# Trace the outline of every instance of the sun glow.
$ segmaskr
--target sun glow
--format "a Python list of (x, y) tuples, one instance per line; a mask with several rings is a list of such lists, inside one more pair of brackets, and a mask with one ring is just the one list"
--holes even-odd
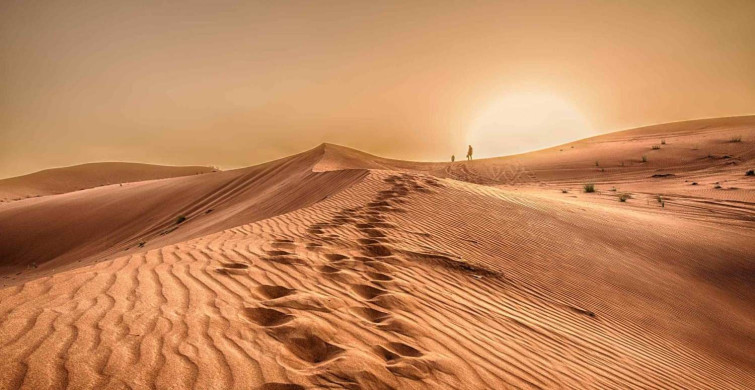
[(552, 146), (593, 135), (590, 125), (576, 108), (556, 95), (544, 93), (517, 93), (502, 97), (483, 110), (472, 120), (467, 133), (467, 140), (475, 149), (475, 157), (481, 158), (520, 153)]

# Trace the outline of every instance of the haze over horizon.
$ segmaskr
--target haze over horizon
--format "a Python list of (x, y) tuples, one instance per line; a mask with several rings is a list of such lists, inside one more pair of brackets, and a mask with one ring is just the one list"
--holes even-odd
[(128, 161), (172, 165), (218, 165), (224, 169), (247, 166), (295, 153), (328, 141), (391, 158), (445, 161), (453, 154), (462, 159), (468, 143), (474, 144), (477, 157), (490, 157), (538, 149), (602, 133), (653, 124), (694, 119), (755, 114), (755, 44), (754, 2), (685, 1), (668, 4), (640, 1), (625, 4), (589, 1), (566, 4), (549, 2), (456, 4), (423, 2), (370, 4), (335, 1), (326, 3), (220, 3), (180, 2), (109, 4), (87, 2), (72, 8), (68, 2), (0, 4), (0, 55), (4, 67), (0, 75), (0, 179), (45, 169), (97, 161)]

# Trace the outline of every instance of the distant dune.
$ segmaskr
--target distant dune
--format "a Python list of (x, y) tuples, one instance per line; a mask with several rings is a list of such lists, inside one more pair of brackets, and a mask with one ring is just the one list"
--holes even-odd
[(198, 166), (165, 166), (135, 163), (111, 162), (103, 162), (101, 163), (92, 163), (60, 168), (49, 169), (22, 176), (0, 180), (0, 200), (5, 201), (19, 200), (25, 198), (64, 193), (107, 185), (191, 175), (213, 172), (213, 168)]
[[(146, 176), (103, 173), (98, 179), (74, 180), (47, 170), (45, 191), (66, 193), (0, 203), (0, 388), (423, 389), (580, 388), (755, 389), (755, 218), (755, 177), (745, 173), (755, 167), (755, 116), (674, 123), (612, 133), (521, 155), (454, 163), (423, 163), (386, 159), (328, 143), (302, 153), (254, 167), (199, 175)], [(132, 177), (136, 182), (79, 190), (105, 183), (99, 178)], [(594, 184), (595, 192), (584, 192), (584, 184)]]

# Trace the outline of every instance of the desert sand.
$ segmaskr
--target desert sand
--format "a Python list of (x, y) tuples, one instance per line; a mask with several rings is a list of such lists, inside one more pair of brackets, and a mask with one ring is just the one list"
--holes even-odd
[(59, 194), (113, 184), (119, 184), (149, 180), (191, 175), (212, 172), (214, 168), (198, 166), (178, 167), (133, 163), (110, 162), (92, 163), (68, 167), (50, 169), (22, 176), (0, 180), (0, 202), (7, 202), (27, 198), (55, 194)]
[[(673, 123), (612, 133), (526, 154), (467, 162), (437, 163), (390, 160), (329, 143), (293, 156), (244, 169), (212, 172), (199, 168), (126, 175), (110, 182), (46, 172), (56, 186), (29, 185), (15, 192), (42, 196), (0, 202), (0, 388), (41, 388), (354, 389), (653, 388), (676, 389), (755, 389), (755, 177), (745, 174), (755, 167), (755, 116)], [(595, 193), (583, 192), (587, 183), (595, 184)]]

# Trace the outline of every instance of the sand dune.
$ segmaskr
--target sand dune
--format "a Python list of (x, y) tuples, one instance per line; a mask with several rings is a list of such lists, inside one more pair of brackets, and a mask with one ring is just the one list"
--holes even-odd
[[(755, 116), (679, 123), (618, 132), (528, 154), (460, 163), (419, 163), (384, 159), (340, 146), (324, 145), (295, 156), (246, 169), (99, 188), (14, 202), (0, 206), (2, 275), (0, 297), (0, 388), (113, 388), (404, 389), (597, 388), (745, 389), (755, 387), (755, 295), (752, 291), (755, 272), (755, 178), (744, 175), (754, 164)], [(586, 181), (595, 182), (598, 193), (580, 192)], [(621, 203), (617, 194), (631, 192), (632, 197)], [(176, 225), (178, 214), (188, 219)]]
[(6, 202), (28, 198), (55, 194), (59, 194), (107, 185), (118, 184), (200, 174), (211, 172), (215, 169), (210, 167), (194, 166), (164, 166), (134, 163), (110, 162), (93, 163), (61, 168), (49, 169), (22, 176), (0, 180), (0, 202)]

